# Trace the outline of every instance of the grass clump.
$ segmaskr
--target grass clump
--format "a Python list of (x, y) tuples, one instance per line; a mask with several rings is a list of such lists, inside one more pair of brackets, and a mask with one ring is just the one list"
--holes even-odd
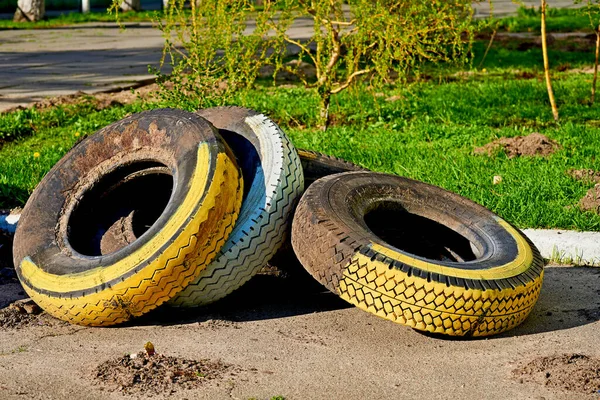
[[(548, 7), (546, 13), (547, 32), (562, 32), (585, 31), (592, 32), (592, 28), (586, 7), (578, 8), (552, 8)], [(541, 28), (541, 13), (539, 7), (519, 7), (517, 11), (517, 15), (503, 18), (497, 19), (498, 27), (499, 31), (516, 32), (534, 32), (539, 33)]]

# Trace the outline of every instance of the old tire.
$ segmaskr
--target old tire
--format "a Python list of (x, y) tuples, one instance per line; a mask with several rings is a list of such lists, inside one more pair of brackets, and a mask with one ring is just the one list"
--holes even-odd
[[(302, 149), (297, 149), (302, 167), (305, 188), (309, 187), (311, 184), (322, 177), (343, 172), (358, 171), (367, 171), (364, 168), (345, 160), (319, 152)], [(290, 241), (286, 240), (279, 251), (273, 257), (269, 264), (276, 266), (285, 271), (286, 274), (294, 277), (291, 279), (301, 280), (305, 277), (306, 272), (298, 262), (297, 258), (294, 254)], [(313, 279), (307, 276), (308, 281)]]
[[(191, 113), (166, 109), (145, 112), (128, 117), (101, 130), (78, 144), (55, 165), (37, 187), (24, 208), (14, 240), (14, 261), (18, 276), (26, 291), (40, 306), (55, 317), (77, 324), (98, 326), (116, 324), (146, 313), (168, 300), (200, 274), (200, 269), (214, 258), (232, 229), (240, 209), (242, 194), (242, 180), (233, 156), (207, 121)], [(133, 228), (138, 239), (120, 248), (102, 249), (106, 231), (133, 212)]]
[(292, 234), (293, 248), (302, 264), (318, 281), (347, 301), (362, 309), (381, 317), (425, 331), (457, 336), (483, 336), (503, 332), (519, 324), (527, 317), (539, 295), (543, 274), (543, 261), (537, 250), (522, 233), (483, 207), (460, 196), (431, 185), (396, 176), (364, 172), (354, 172), (325, 177), (309, 187), (300, 201), (293, 221)]
[(168, 303), (173, 306), (188, 307), (200, 306), (211, 303), (227, 295), (245, 283), (263, 267), (277, 251), (286, 238), (292, 212), (303, 190), (303, 178), (301, 165), (295, 149), (286, 136), (276, 124), (264, 115), (248, 109), (237, 107), (217, 107), (196, 112), (212, 123), (231, 147), (237, 157), (243, 172), (247, 192), (245, 196), (239, 218), (227, 242), (217, 257), (194, 281)]
[(325, 176), (343, 172), (356, 171), (365, 171), (366, 169), (348, 161), (322, 153), (303, 149), (298, 149), (298, 153), (302, 165), (305, 187), (309, 186), (315, 181)]

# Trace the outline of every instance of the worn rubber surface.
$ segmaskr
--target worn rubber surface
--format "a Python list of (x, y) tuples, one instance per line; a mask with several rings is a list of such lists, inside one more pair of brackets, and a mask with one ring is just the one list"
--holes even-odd
[[(309, 187), (315, 181), (325, 176), (343, 172), (358, 171), (367, 171), (364, 168), (345, 160), (327, 154), (309, 150), (301, 149), (297, 149), (298, 154), (301, 162), (303, 172), (305, 188)], [(283, 270), (288, 274), (294, 275), (294, 279), (302, 279), (306, 274), (305, 270), (298, 263), (289, 240), (286, 240), (280, 249), (270, 262)]]
[(231, 147), (242, 169), (247, 190), (239, 217), (229, 238), (217, 257), (194, 281), (168, 303), (173, 306), (192, 307), (211, 303), (227, 295), (245, 283), (263, 267), (276, 252), (286, 239), (292, 212), (304, 188), (301, 164), (295, 149), (286, 136), (276, 124), (264, 115), (248, 109), (237, 107), (220, 107), (197, 111), (199, 115), (212, 123)]
[(364, 172), (351, 172), (322, 178), (309, 187), (301, 199), (294, 217), (292, 229), (292, 245), (301, 263), (318, 281), (347, 301), (375, 315), (425, 331), (457, 336), (484, 336), (503, 332), (521, 323), (528, 315), (538, 298), (543, 278), (543, 260), (531, 242), (515, 228), (486, 209), (465, 198), (431, 185), (396, 176)]
[[(233, 155), (208, 122), (192, 113), (166, 109), (145, 112), (128, 117), (101, 130), (78, 144), (55, 165), (37, 187), (24, 208), (14, 240), (14, 261), (18, 276), (26, 291), (41, 307), (57, 318), (84, 325), (112, 325), (146, 313), (171, 298), (197, 277), (203, 267), (213, 260), (229, 235), (238, 216), (242, 198), (242, 180)], [(103, 233), (120, 218), (133, 211), (139, 237), (134, 242), (119, 248), (102, 249)], [(162, 196), (165, 204), (157, 202), (155, 207), (144, 207)], [(139, 200), (129, 204), (129, 197)]]
[(353, 171), (366, 171), (366, 169), (348, 161), (322, 153), (303, 149), (297, 149), (302, 166), (304, 177), (305, 187), (309, 186), (316, 180), (326, 176), (338, 173)]

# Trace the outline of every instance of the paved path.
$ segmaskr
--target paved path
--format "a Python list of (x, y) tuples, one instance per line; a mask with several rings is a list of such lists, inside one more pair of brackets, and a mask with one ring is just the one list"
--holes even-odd
[[(519, 6), (511, 0), (492, 0), (493, 4), (493, 15), (499, 17), (509, 16), (514, 14)], [(478, 3), (474, 3), (473, 7), (475, 11), (475, 16), (481, 18), (488, 17), (490, 13), (490, 6), (488, 1), (484, 0)], [(558, 8), (572, 8), (581, 7), (582, 4), (575, 5), (573, 0), (547, 0), (549, 7)], [(540, 0), (527, 0), (522, 2), (527, 7), (540, 7)]]
[[(137, 82), (154, 78), (148, 71), (148, 65), (158, 66), (163, 42), (160, 32), (149, 23), (126, 24), (127, 29), (122, 31), (113, 23), (91, 23), (55, 29), (33, 30), (10, 30), (0, 31), (0, 111), (19, 105), (25, 105), (47, 97), (83, 91), (91, 93), (129, 86)], [(291, 36), (298, 38), (308, 38), (312, 31), (312, 23), (308, 20), (300, 20), (292, 29)], [(517, 6), (511, 0), (495, 0), (494, 15), (506, 15), (515, 12)], [(477, 16), (482, 17), (489, 15), (489, 6), (485, 2), (474, 6)], [(573, 6), (572, 0), (549, 0), (550, 5), (554, 7)], [(538, 5), (538, 1), (525, 1), (526, 4)]]
[(158, 66), (161, 55), (163, 40), (159, 31), (146, 24), (129, 25), (125, 31), (121, 31), (112, 24), (95, 24), (70, 27), (60, 29), (0, 31), (0, 59), (2, 63), (0, 70), (0, 111), (18, 105), (23, 105), (47, 97), (83, 91), (92, 93), (130, 85), (136, 82), (154, 77), (148, 73), (148, 65)]

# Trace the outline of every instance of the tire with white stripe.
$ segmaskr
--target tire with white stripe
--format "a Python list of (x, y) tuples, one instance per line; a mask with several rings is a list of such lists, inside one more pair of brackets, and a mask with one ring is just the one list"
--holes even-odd
[(222, 298), (244, 284), (266, 264), (286, 240), (292, 213), (304, 189), (304, 181), (300, 159), (294, 147), (281, 129), (270, 119), (255, 111), (238, 107), (218, 107), (198, 111), (197, 114), (211, 122), (232, 149), (237, 158), (242, 171), (246, 190), (241, 210), (236, 224), (229, 238), (217, 257), (199, 276), (196, 280), (169, 302), (170, 306), (191, 307), (206, 305)]

